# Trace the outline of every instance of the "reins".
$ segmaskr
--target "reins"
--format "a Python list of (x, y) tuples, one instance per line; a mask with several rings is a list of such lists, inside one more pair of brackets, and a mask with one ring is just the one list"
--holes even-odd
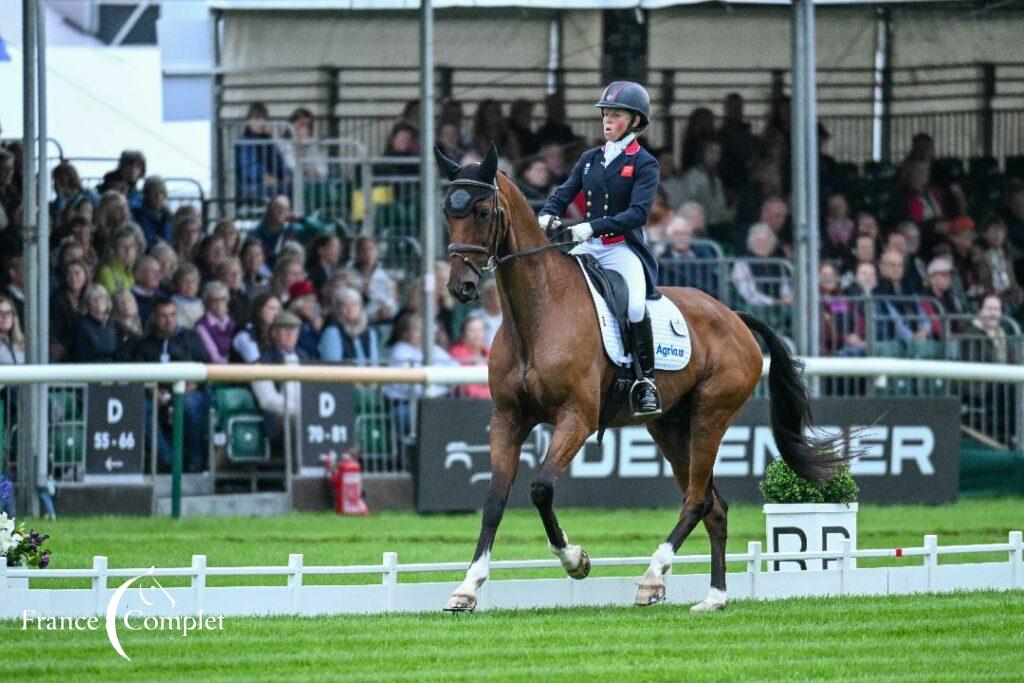
[[(550, 249), (558, 249), (565, 246), (573, 245), (574, 241), (555, 242), (502, 256), (497, 255), (497, 246), (500, 242), (503, 232), (509, 229), (504, 208), (500, 202), (500, 196), (497, 181), (492, 184), (470, 179), (457, 179), (451, 182), (452, 186), (463, 185), (482, 187), (492, 190), (493, 194), (490, 216), (490, 231), (494, 236), (494, 246), (490, 249), (485, 246), (452, 242), (447, 247), (449, 258), (460, 258), (478, 277), (482, 277), (483, 272), (496, 270), (500, 266), (514, 259), (534, 255)], [(487, 264), (478, 267), (466, 254), (478, 254), (487, 255)], [(554, 234), (560, 237), (567, 232), (569, 228), (563, 228)]]

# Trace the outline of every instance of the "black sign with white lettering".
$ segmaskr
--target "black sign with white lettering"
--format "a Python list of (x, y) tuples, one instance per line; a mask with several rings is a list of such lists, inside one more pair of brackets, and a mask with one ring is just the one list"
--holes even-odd
[(299, 461), (302, 467), (322, 467), (321, 457), (333, 451), (339, 456), (355, 441), (353, 434), (355, 418), (354, 399), (355, 389), (350, 385), (334, 383), (303, 382), (301, 386), (301, 394), (299, 428)]
[[(959, 412), (956, 398), (823, 398), (812, 403), (819, 434), (854, 433), (852, 446), (863, 454), (851, 464), (851, 471), (861, 489), (860, 501), (890, 503), (940, 503), (956, 500), (959, 482)], [(487, 431), (492, 409), (491, 402), (440, 399), (423, 401), (420, 411), (420, 443), (416, 479), (417, 506), (420, 511), (445, 511), (478, 509), (483, 503), (490, 477), (490, 456)], [(608, 429), (600, 447), (593, 435), (557, 483), (556, 498), (560, 506), (601, 507), (674, 507), (680, 505), (680, 493), (668, 464), (643, 426)], [(764, 503), (758, 487), (766, 465), (777, 454), (770, 426), (768, 400), (759, 399), (748, 401), (724, 436), (714, 470), (714, 481), (728, 502)], [(529, 487), (551, 440), (551, 427), (543, 424), (532, 432), (523, 447), (517, 479), (510, 497), (510, 506), (531, 507)]]
[(86, 474), (141, 474), (144, 468), (145, 424), (145, 395), (143, 387), (137, 384), (91, 384), (87, 386), (86, 437)]

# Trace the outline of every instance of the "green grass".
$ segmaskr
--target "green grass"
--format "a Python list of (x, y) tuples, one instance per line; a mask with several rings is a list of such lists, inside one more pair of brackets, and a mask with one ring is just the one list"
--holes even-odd
[[(598, 608), (492, 612), (469, 615), (389, 615), (364, 617), (225, 619), (224, 632), (202, 632), (183, 638), (164, 632), (120, 632), (133, 665), (118, 659), (101, 631), (23, 632), (17, 622), (0, 622), (0, 643), (7, 645), (4, 672), (10, 680), (183, 680), (335, 680), (565, 680), (928, 679), (1020, 679), (1019, 657), (1024, 641), (1024, 597), (1019, 593), (981, 592), (941, 596), (788, 600), (768, 603), (736, 601), (723, 613), (692, 616), (683, 606), (670, 604), (649, 608)], [(384, 513), (365, 518), (341, 518), (326, 514), (295, 514), (269, 519), (184, 519), (91, 518), (32, 523), (52, 534), (56, 567), (88, 567), (94, 554), (106, 554), (112, 567), (188, 566), (192, 554), (205, 553), (211, 565), (286, 564), (288, 553), (302, 552), (307, 564), (379, 563), (384, 550), (398, 551), (400, 562), (470, 560), (479, 524), (479, 515), (420, 516), (410, 513)], [(859, 516), (859, 547), (920, 546), (923, 533), (937, 533), (941, 544), (1005, 541), (1008, 530), (1024, 528), (1024, 499), (966, 500), (950, 506), (862, 507)], [(674, 524), (678, 513), (670, 510), (563, 510), (559, 516), (571, 538), (594, 556), (648, 555)], [(533, 511), (509, 511), (499, 533), (494, 560), (547, 557), (541, 526)], [(757, 506), (734, 506), (730, 511), (729, 552), (744, 552), (747, 541), (764, 539), (763, 518)], [(707, 536), (699, 528), (683, 547), (683, 553), (707, 553)], [(708, 572), (704, 566), (680, 566), (677, 570)], [(611, 574), (611, 569), (595, 568), (594, 575)], [(636, 567), (614, 573), (640, 573)]]

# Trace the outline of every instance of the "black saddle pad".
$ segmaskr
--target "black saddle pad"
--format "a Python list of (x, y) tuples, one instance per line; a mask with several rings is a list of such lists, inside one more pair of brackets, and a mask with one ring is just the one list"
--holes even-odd
[(625, 279), (616, 271), (603, 268), (592, 254), (578, 254), (576, 255), (597, 291), (605, 300), (620, 330), (624, 344), (628, 349), (628, 289)]

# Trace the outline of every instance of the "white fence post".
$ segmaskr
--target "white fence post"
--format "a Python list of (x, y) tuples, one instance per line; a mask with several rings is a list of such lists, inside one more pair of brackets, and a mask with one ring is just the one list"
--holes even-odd
[(762, 564), (761, 558), (762, 546), (761, 541), (750, 541), (748, 544), (748, 553), (751, 559), (748, 562), (748, 566), (747, 570), (751, 577), (751, 598), (758, 598), (758, 592), (759, 576), (761, 572)]
[(924, 547), (928, 552), (925, 556), (924, 564), (926, 569), (926, 588), (928, 592), (934, 591), (934, 584), (936, 571), (938, 562), (937, 545), (937, 535), (924, 535)]
[(848, 588), (848, 578), (852, 563), (851, 552), (851, 543), (850, 539), (842, 539), (840, 543), (842, 554), (840, 562), (840, 595), (845, 595)]
[(382, 577), (382, 581), (385, 587), (385, 603), (386, 611), (390, 612), (394, 610), (396, 595), (395, 597), (398, 575), (398, 556), (396, 552), (384, 552), (383, 559), (384, 571)]
[(95, 613), (101, 615), (105, 613), (106, 605), (105, 594), (107, 587), (108, 558), (104, 556), (94, 556), (93, 570), (99, 574), (92, 579), (94, 597)]
[(1009, 534), (1009, 542), (1011, 546), (1009, 553), (1009, 559), (1011, 575), (1011, 587), (1016, 588), (1024, 588), (1024, 534), (1020, 531), (1011, 531)]
[(191, 585), (193, 596), (193, 612), (200, 615), (204, 609), (206, 581), (206, 573), (207, 559), (205, 555), (193, 555), (191, 565), (193, 573), (191, 580)]
[(8, 558), (5, 556), (0, 557), (0, 604), (5, 603), (6, 599), (5, 594), (8, 589), (7, 566)]
[(288, 566), (289, 568), (288, 585), (290, 592), (291, 612), (298, 613), (299, 609), (303, 579), (303, 573), (304, 559), (302, 554), (290, 554)]

